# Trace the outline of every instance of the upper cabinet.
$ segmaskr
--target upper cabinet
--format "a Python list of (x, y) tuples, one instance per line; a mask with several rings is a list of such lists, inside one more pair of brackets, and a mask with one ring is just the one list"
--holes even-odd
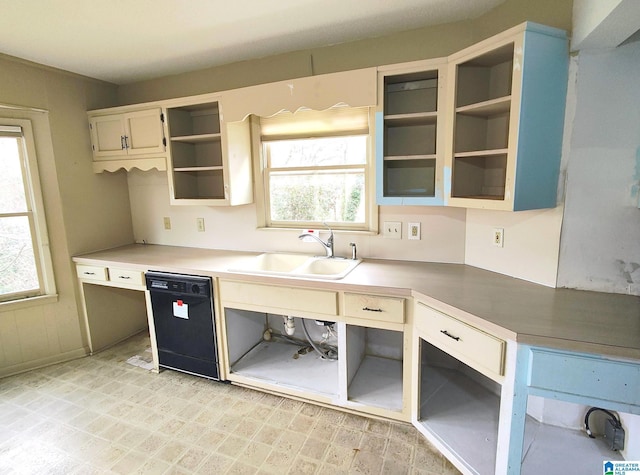
[(378, 109), (376, 113), (376, 143), (377, 203), (388, 205), (408, 204), (425, 205), (443, 205), (444, 121), (443, 110), (446, 75), (446, 64), (444, 60), (414, 62), (378, 68)]
[(129, 169), (135, 167), (147, 170), (151, 168), (166, 169), (166, 149), (164, 133), (164, 116), (160, 107), (154, 107), (145, 109), (118, 113), (99, 111), (89, 113), (89, 123), (94, 163), (94, 172), (114, 171), (120, 168)]
[(465, 207), (505, 210), (522, 210), (555, 207), (562, 144), (563, 126), (568, 69), (568, 48), (566, 34), (562, 31), (530, 23), (526, 23), (475, 45), (449, 57), (448, 122), (445, 174), (450, 177), (445, 199), (448, 205)]
[(253, 199), (252, 180), (250, 128), (249, 120), (227, 123), (222, 120), (221, 102), (210, 99), (206, 102), (198, 102), (167, 107), (170, 150), (168, 167), (169, 175), (170, 201), (175, 205), (239, 205), (251, 203)]

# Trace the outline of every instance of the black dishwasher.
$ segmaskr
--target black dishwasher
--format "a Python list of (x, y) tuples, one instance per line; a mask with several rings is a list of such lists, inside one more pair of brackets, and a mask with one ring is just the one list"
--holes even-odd
[(159, 360), (159, 366), (209, 378), (219, 380), (216, 340), (213, 313), (213, 304), (211, 278), (207, 277), (157, 272), (146, 272), (147, 289), (150, 293)]

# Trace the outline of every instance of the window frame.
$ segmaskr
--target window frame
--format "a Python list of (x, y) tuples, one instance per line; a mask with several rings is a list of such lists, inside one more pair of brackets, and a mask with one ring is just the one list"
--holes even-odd
[(0, 219), (7, 217), (22, 216), (28, 217), (39, 288), (34, 290), (0, 295), (0, 305), (17, 303), (54, 295), (56, 291), (51, 254), (44, 207), (33, 128), (31, 120), (4, 116), (0, 111), (0, 127), (4, 126), (8, 128), (17, 127), (21, 128), (21, 133), (0, 131), (0, 135), (7, 136), (20, 136), (22, 144), (20, 154), (21, 168), (28, 211), (15, 213), (1, 213)]
[[(367, 107), (368, 131), (349, 131), (323, 132), (315, 134), (296, 135), (275, 137), (266, 141), (307, 138), (317, 138), (362, 135), (366, 136), (366, 158), (364, 164), (311, 167), (300, 167), (305, 170), (315, 168), (321, 171), (331, 171), (331, 169), (362, 169), (364, 174), (364, 189), (363, 198), (365, 202), (365, 215), (363, 223), (326, 222), (334, 230), (378, 234), (378, 208), (375, 197), (376, 178), (375, 173), (375, 111), (373, 107)], [(255, 196), (263, 198), (256, 201), (256, 208), (258, 228), (265, 229), (300, 229), (323, 228), (323, 223), (316, 221), (305, 222), (301, 221), (293, 222), (272, 220), (270, 214), (270, 199), (269, 180), (267, 174), (270, 170), (281, 170), (280, 168), (272, 169), (267, 167), (268, 161), (263, 143), (261, 130), (260, 118), (256, 116), (251, 116), (252, 137), (254, 153), (254, 166)], [(291, 170), (297, 170), (299, 167), (291, 167)]]

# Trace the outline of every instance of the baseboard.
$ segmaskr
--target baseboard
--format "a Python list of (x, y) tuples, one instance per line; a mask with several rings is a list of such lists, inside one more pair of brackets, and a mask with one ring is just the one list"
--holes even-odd
[(89, 352), (88, 348), (81, 348), (70, 351), (35, 360), (31, 360), (27, 362), (0, 368), (0, 378), (2, 378), (52, 365), (73, 360), (76, 359), (87, 356)]

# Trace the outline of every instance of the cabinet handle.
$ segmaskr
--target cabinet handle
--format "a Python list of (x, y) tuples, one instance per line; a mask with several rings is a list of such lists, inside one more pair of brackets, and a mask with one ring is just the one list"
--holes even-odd
[(125, 143), (125, 136), (121, 136), (121, 149), (124, 150), (126, 148)]
[(126, 276), (120, 275), (116, 278), (120, 279), (124, 279), (126, 280), (131, 278), (130, 276)]
[(123, 147), (127, 149), (129, 148), (128, 141), (128, 136), (125, 135), (124, 138), (124, 146), (126, 147)]
[(379, 312), (383, 312), (383, 310), (378, 308), (379, 309), (374, 309), (367, 307), (363, 307), (362, 310), (364, 311)]
[(86, 271), (82, 273), (85, 275), (95, 275), (95, 273), (94, 272), (90, 272)]
[(439, 331), (450, 338), (455, 339), (453, 340), (460, 341), (461, 339), (462, 338), (455, 336), (451, 335), (448, 331), (444, 330)]

